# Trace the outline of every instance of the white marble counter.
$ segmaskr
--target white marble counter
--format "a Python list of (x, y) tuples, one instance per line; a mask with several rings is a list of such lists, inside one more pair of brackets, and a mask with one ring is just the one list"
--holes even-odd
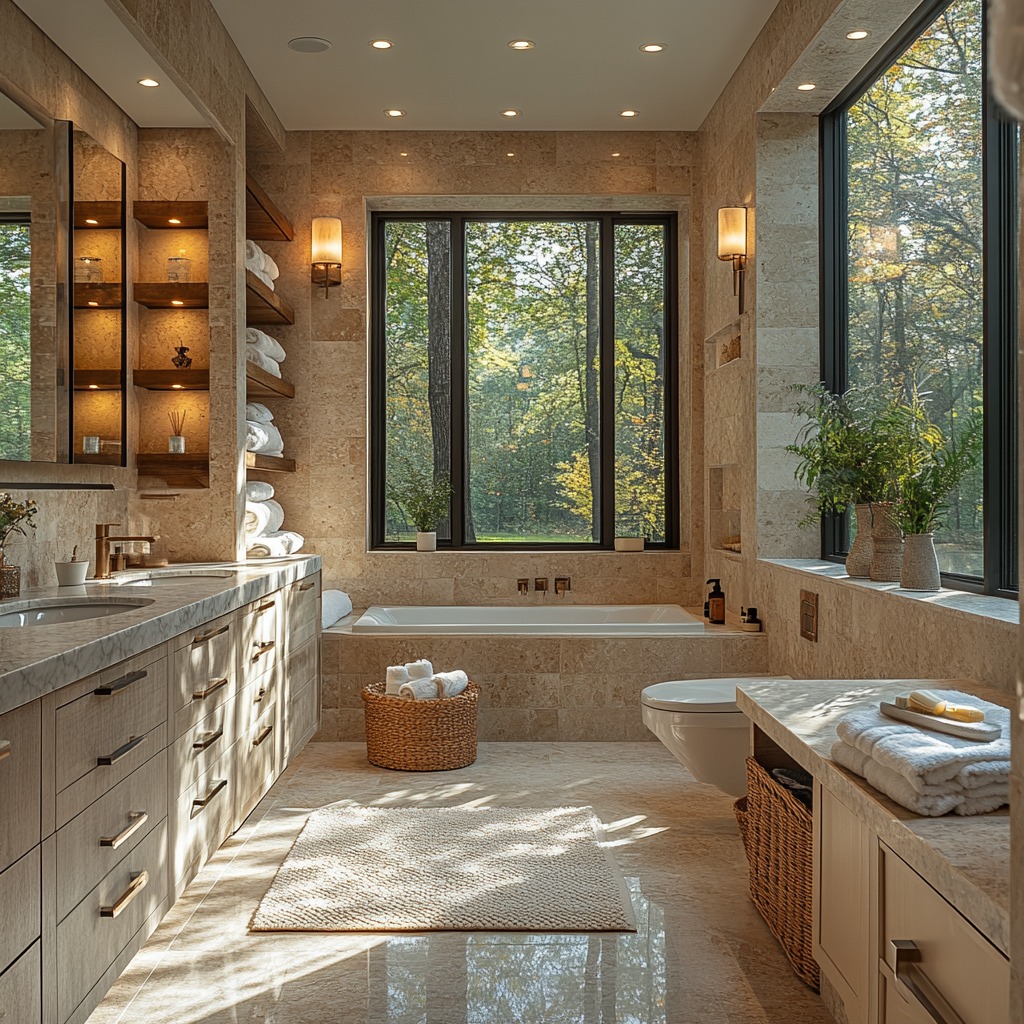
[[(114, 615), (58, 624), (0, 628), (0, 713), (4, 713), (70, 683), (115, 664), (268, 594), (321, 569), (320, 555), (299, 555), (263, 561), (170, 566), (164, 573), (194, 571), (194, 575), (164, 579), (153, 585), (128, 585), (125, 581), (147, 576), (145, 569), (116, 574), (111, 581), (89, 581), (82, 587), (49, 587), (23, 591), (19, 598), (0, 602), (0, 612), (16, 608), (24, 599), (94, 598), (139, 599), (149, 603)], [(232, 570), (227, 576), (201, 575), (204, 567), (207, 571)]]
[(830, 757), (837, 722), (846, 712), (915, 688), (955, 688), (1004, 706), (1011, 706), (1012, 695), (965, 680), (931, 680), (800, 680), (747, 684), (738, 688), (737, 703), (760, 730), (860, 817), (879, 838), (922, 876), (997, 947), (1009, 956), (1010, 822), (1008, 807), (990, 814), (964, 817), (951, 814), (940, 818), (919, 817), (869, 786), (866, 781), (834, 763)]

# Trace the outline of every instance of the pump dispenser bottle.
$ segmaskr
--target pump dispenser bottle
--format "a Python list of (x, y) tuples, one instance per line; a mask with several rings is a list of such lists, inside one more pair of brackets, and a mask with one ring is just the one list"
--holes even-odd
[(724, 592), (721, 588), (721, 581), (717, 578), (707, 579), (707, 584), (713, 584), (713, 588), (708, 595), (708, 619), (711, 624), (725, 624), (725, 596)]

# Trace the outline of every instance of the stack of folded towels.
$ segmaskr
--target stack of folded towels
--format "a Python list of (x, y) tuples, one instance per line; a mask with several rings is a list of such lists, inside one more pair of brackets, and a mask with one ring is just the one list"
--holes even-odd
[(1010, 755), (1010, 710), (956, 690), (930, 691), (953, 705), (966, 705), (983, 710), (985, 722), (1002, 727), (999, 738), (983, 741), (967, 739), (896, 721), (873, 708), (849, 712), (837, 724), (838, 739), (830, 753), (834, 762), (865, 778), (870, 785), (917, 814), (936, 817), (952, 811), (963, 816), (990, 812), (1009, 803)]
[(250, 557), (268, 557), (289, 555), (300, 551), (304, 543), (302, 535), (281, 529), (284, 519), (284, 509), (274, 498), (274, 489), (271, 484), (258, 481), (248, 481), (246, 485), (246, 498), (244, 524), (247, 553)]
[(261, 454), (276, 456), (283, 456), (283, 439), (278, 429), (273, 423), (273, 413), (265, 406), (259, 403), (247, 403), (246, 408), (246, 450)]
[(385, 693), (402, 699), (421, 700), (430, 700), (456, 696), (464, 691), (468, 683), (467, 673), (460, 670), (435, 673), (431, 662), (424, 658), (404, 665), (387, 667)]
[(282, 376), (280, 364), (286, 357), (286, 352), (277, 340), (258, 328), (248, 327), (245, 333), (246, 340), (245, 349), (246, 360), (255, 364), (277, 378)]
[(279, 269), (275, 261), (254, 241), (246, 240), (245, 247), (245, 268), (254, 274), (271, 289), (274, 289), (274, 281), (279, 277)]

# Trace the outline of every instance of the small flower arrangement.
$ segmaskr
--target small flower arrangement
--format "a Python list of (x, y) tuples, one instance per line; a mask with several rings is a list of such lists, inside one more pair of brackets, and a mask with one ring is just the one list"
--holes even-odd
[(14, 533), (25, 535), (25, 527), (35, 530), (36, 524), (32, 521), (38, 510), (36, 502), (30, 499), (23, 503), (15, 501), (9, 493), (1, 493), (0, 498), (0, 565), (6, 565), (4, 549), (9, 537)]

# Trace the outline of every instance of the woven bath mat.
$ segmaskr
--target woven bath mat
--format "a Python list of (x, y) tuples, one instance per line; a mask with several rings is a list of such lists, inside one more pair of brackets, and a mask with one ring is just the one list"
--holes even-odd
[(249, 924), (252, 931), (414, 931), (437, 930), (554, 931), (634, 931), (635, 925), (626, 885), (609, 851), (601, 846), (602, 828), (591, 807), (534, 809), (480, 808), (387, 808), (332, 805), (312, 812)]

